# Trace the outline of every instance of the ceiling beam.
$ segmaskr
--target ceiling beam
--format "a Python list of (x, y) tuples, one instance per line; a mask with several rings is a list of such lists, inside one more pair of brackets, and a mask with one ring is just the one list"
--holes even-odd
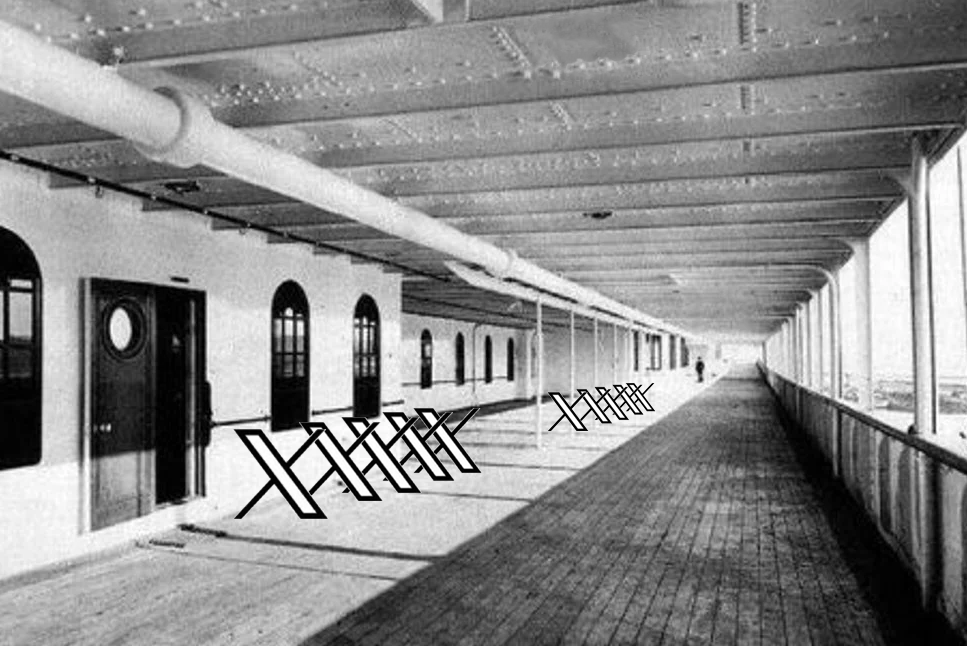
[[(858, 171), (834, 177), (819, 175), (801, 175), (794, 178), (732, 178), (691, 182), (645, 182), (607, 186), (574, 186), (562, 188), (414, 196), (398, 199), (403, 204), (432, 215), (483, 215), (508, 212), (525, 213), (565, 210), (637, 209), (676, 206), (700, 207), (736, 203), (811, 203), (889, 201), (901, 195), (900, 185), (894, 180), (871, 172)], [(238, 182), (232, 182), (231, 189), (223, 193), (193, 193), (182, 196), (181, 201), (199, 207), (216, 209), (237, 206), (259, 206), (293, 204), (292, 198)], [(172, 206), (165, 202), (147, 200), (145, 210), (172, 210)]]
[[(616, 279), (629, 280), (639, 277), (646, 277), (655, 272), (669, 272), (687, 269), (699, 268), (707, 271), (717, 271), (741, 268), (745, 270), (781, 268), (782, 264), (803, 264), (799, 261), (791, 263), (780, 261), (773, 261), (752, 263), (744, 262), (706, 264), (698, 268), (695, 264), (679, 263), (669, 263), (659, 267), (627, 268), (607, 268), (572, 270), (564, 272), (569, 279), (588, 285), (596, 284), (596, 280), (612, 280)], [(820, 265), (831, 271), (838, 268), (839, 263)]]
[[(823, 135), (863, 135), (960, 129), (962, 125), (959, 102), (934, 104), (912, 113), (901, 95), (885, 106), (810, 112), (793, 111), (751, 115), (740, 112), (709, 118), (684, 118), (672, 121), (658, 116), (637, 124), (585, 124), (581, 127), (556, 127), (537, 132), (511, 132), (479, 138), (468, 136), (459, 140), (425, 141), (421, 144), (380, 146), (340, 147), (333, 144), (325, 152), (299, 153), (317, 165), (329, 168), (338, 167), (502, 156), (506, 155), (664, 144), (728, 141), (780, 136)], [(67, 122), (55, 122), (5, 128), (0, 134), (0, 148), (19, 149), (66, 143), (85, 143), (115, 139), (97, 130)], [(282, 107), (275, 106), (261, 118), (235, 116), (217, 110), (214, 116), (228, 125), (245, 130), (290, 124), (303, 126), (328, 122), (329, 104), (317, 108), (320, 112), (287, 117)], [(366, 117), (380, 119), (401, 113), (401, 107), (383, 100), (383, 110), (390, 111), (374, 116), (359, 112), (346, 115), (353, 120), (350, 126), (365, 128)], [(530, 109), (545, 110), (550, 96), (536, 102)], [(655, 101), (652, 96), (624, 97), (630, 101)], [(613, 100), (614, 92), (605, 92), (600, 98)], [(511, 110), (506, 104), (495, 104), (494, 109)], [(305, 101), (297, 101), (297, 107), (306, 108)], [(730, 84), (724, 91), (735, 91)], [(480, 110), (479, 105), (464, 106)]]
[[(699, 227), (703, 228), (722, 225), (786, 222), (817, 222), (828, 219), (849, 220), (879, 220), (889, 200), (858, 203), (835, 200), (827, 202), (822, 201), (774, 203), (764, 202), (752, 204), (744, 202), (703, 206), (661, 207), (638, 209), (614, 209), (605, 226), (610, 229), (625, 228)], [(582, 211), (558, 211), (554, 212), (515, 213), (504, 212), (485, 215), (441, 215), (436, 217), (463, 230), (477, 226), (491, 232), (495, 226), (505, 233), (536, 233), (546, 230), (601, 230), (602, 223), (586, 217)], [(304, 204), (228, 207), (220, 210), (237, 219), (267, 226), (292, 228), (303, 227), (317, 228), (331, 225), (344, 228), (359, 227), (354, 221)], [(242, 225), (224, 221), (214, 221), (213, 228), (238, 228)]]
[[(474, 158), (426, 162), (415, 159), (408, 162), (368, 166), (344, 166), (341, 175), (372, 190), (395, 196), (437, 193), (494, 191), (563, 186), (629, 183), (658, 180), (705, 179), (750, 176), (778, 176), (807, 173), (835, 173), (847, 171), (875, 171), (885, 174), (904, 174), (908, 169), (908, 150), (901, 140), (894, 146), (873, 146), (867, 138), (822, 137), (819, 145), (800, 152), (774, 151), (763, 145), (767, 141), (779, 146), (804, 141), (799, 137), (757, 140), (752, 150), (743, 151), (740, 144), (709, 147), (699, 143), (684, 151), (678, 146), (628, 146), (610, 149), (594, 148), (564, 152), (513, 155), (483, 159)], [(133, 164), (123, 163), (124, 151), (116, 151), (122, 155), (118, 164), (89, 167), (82, 171), (92, 176), (124, 183), (164, 183), (171, 180), (220, 180), (225, 176), (202, 165), (187, 169), (151, 162)], [(60, 176), (51, 179), (51, 188), (68, 188), (83, 184)], [(117, 144), (104, 144), (102, 152), (110, 156)]]
[[(620, 240), (626, 236), (636, 234), (645, 237), (673, 239), (687, 231), (701, 231), (701, 225), (683, 227), (601, 227), (594, 229), (579, 227), (564, 231), (547, 228), (518, 231), (494, 232), (494, 227), (459, 227), (466, 233), (490, 240), (501, 240), (515, 244), (523, 243), (528, 238), (560, 242), (585, 240), (592, 230), (599, 242)], [(854, 236), (865, 236), (873, 224), (879, 222), (881, 217), (822, 221), (811, 220), (786, 222), (762, 222), (714, 225), (705, 235), (727, 237), (773, 237), (777, 235)], [(300, 234), (323, 241), (345, 245), (363, 242), (370, 244), (380, 241), (395, 246), (395, 239), (382, 233), (357, 227), (347, 228), (322, 227), (301, 227)]]

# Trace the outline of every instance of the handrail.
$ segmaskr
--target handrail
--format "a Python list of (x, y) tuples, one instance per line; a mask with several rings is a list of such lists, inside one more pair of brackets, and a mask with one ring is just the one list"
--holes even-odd
[(797, 383), (759, 363), (759, 368), (763, 373), (772, 375), (778, 379), (819, 399), (855, 419), (922, 453), (948, 467), (967, 474), (967, 458), (959, 455), (941, 446), (923, 439), (925, 436), (908, 434), (862, 411), (856, 409), (847, 403), (830, 397), (803, 385)]

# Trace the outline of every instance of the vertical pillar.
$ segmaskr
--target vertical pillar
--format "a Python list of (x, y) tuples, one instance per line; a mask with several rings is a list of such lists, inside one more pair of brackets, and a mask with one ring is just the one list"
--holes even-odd
[[(956, 148), (957, 158), (958, 195), (960, 234), (960, 242), (961, 276), (965, 314), (967, 316), (967, 214), (965, 214), (965, 201), (964, 178), (964, 165), (962, 151), (962, 144)], [(967, 332), (967, 326), (965, 326), (965, 332)]]
[(813, 294), (813, 296), (806, 305), (806, 363), (807, 367), (806, 378), (809, 382), (809, 388), (817, 388), (816, 379), (816, 304), (817, 294)]
[[(593, 320), (593, 383), (589, 389), (590, 393), (596, 394), (596, 388), (599, 384), (599, 379), (598, 332), (598, 319), (596, 316)], [(595, 430), (597, 429), (598, 424), (597, 417), (592, 414), (593, 419), (592, 423)]]
[(873, 407), (872, 330), (871, 266), (870, 262), (869, 238), (852, 242), (855, 269), (854, 273), (856, 348), (856, 384), (858, 392), (858, 403), (861, 410), (870, 411)]
[(803, 382), (805, 386), (813, 387), (813, 327), (812, 323), (813, 297), (805, 303), (803, 315), (804, 329), (804, 367)]
[(787, 318), (783, 325), (783, 332), (784, 336), (783, 341), (783, 374), (787, 377), (791, 377), (791, 359), (792, 355), (791, 350), (791, 342), (792, 336), (790, 319)]
[(544, 339), (542, 326), (543, 320), (543, 306), (541, 297), (539, 296), (536, 303), (537, 353), (537, 383), (536, 406), (536, 444), (537, 448), (541, 448), (542, 444), (543, 426), (543, 405), (544, 383)]
[(910, 282), (912, 312), (915, 409), (914, 434), (930, 435), (935, 432), (934, 404), (936, 396), (933, 347), (933, 320), (930, 266), (930, 249), (927, 192), (928, 173), (927, 162), (922, 150), (919, 138), (913, 137), (913, 152), (912, 181), (910, 188), (909, 205)]
[[(912, 161), (908, 200), (909, 208), (910, 282), (912, 313), (914, 392), (915, 419), (912, 433), (923, 435), (935, 434), (935, 400), (936, 396), (935, 365), (933, 351), (933, 320), (930, 270), (931, 266), (928, 203), (929, 178), (927, 162), (919, 136), (912, 138)], [(936, 470), (931, 458), (917, 451), (914, 464), (916, 485), (912, 500), (914, 532), (919, 529), (920, 557), (918, 561), (922, 605), (929, 610), (935, 608), (938, 584), (938, 549), (937, 542), (940, 532), (936, 526), (939, 516), (936, 509)]]
[[(957, 158), (958, 195), (960, 234), (960, 242), (961, 276), (965, 314), (967, 316), (967, 215), (965, 211), (964, 176), (964, 165), (961, 145), (956, 148)], [(965, 332), (967, 332), (967, 326), (965, 326)]]
[(535, 341), (534, 337), (536, 329), (525, 334), (525, 371), (527, 382), (526, 381), (525, 397), (529, 398), (533, 396), (534, 384), (534, 379), (535, 373), (532, 358), (535, 352)]
[(612, 362), (612, 375), (611, 384), (615, 384), (617, 382), (618, 368), (618, 325), (616, 321), (613, 325)]
[(840, 295), (838, 277), (824, 269), (819, 269), (827, 277), (829, 294), (829, 330), (831, 350), (830, 366), (831, 384), (831, 396), (835, 399), (841, 398), (842, 394), (842, 335)]
[(627, 382), (632, 380), (634, 365), (634, 354), (633, 333), (632, 328), (629, 326), (624, 328), (625, 336), (624, 346), (626, 359), (625, 362), (625, 371), (621, 382)]
[(575, 380), (576, 376), (576, 357), (575, 334), (575, 314), (572, 309), (570, 312), (570, 373), (570, 401), (574, 401), (576, 394)]
[(821, 352), (821, 348), (820, 344), (822, 320), (820, 316), (820, 291), (817, 291), (811, 303), (811, 326), (812, 336), (811, 353), (812, 365), (811, 382), (815, 390), (820, 391), (821, 385), (819, 369)]
[(796, 308), (795, 321), (795, 380), (797, 384), (801, 384), (803, 380), (802, 368), (803, 366), (803, 352), (802, 333), (803, 329), (802, 314), (802, 306), (801, 304)]
[(825, 392), (825, 380), (824, 376), (826, 367), (826, 356), (823, 330), (827, 312), (824, 306), (824, 290), (821, 289), (817, 294), (816, 306), (817, 334), (817, 347), (818, 351), (817, 372), (818, 378), (817, 389), (821, 392)]

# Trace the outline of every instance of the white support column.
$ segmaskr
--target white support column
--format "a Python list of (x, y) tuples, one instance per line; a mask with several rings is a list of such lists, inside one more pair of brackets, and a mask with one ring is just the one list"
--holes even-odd
[[(573, 309), (569, 311), (570, 335), (569, 354), (570, 358), (569, 365), (570, 370), (569, 393), (569, 400), (573, 406), (576, 396), (576, 356), (575, 333), (575, 313)], [(576, 429), (571, 425), (571, 434), (576, 434)]]
[(935, 401), (936, 397), (935, 364), (933, 346), (934, 327), (930, 273), (930, 249), (927, 194), (928, 188), (928, 166), (918, 138), (914, 136), (912, 146), (913, 152), (912, 182), (909, 193), (910, 287), (911, 291), (915, 406), (914, 434), (930, 435), (935, 433)]
[(525, 367), (526, 381), (525, 397), (528, 399), (533, 396), (534, 384), (534, 363), (532, 359), (535, 352), (534, 347), (535, 342), (534, 335), (534, 331), (530, 330), (524, 335), (525, 341)]
[(635, 368), (635, 359), (634, 355), (635, 351), (635, 347), (631, 337), (631, 328), (629, 327), (624, 328), (625, 334), (625, 340), (624, 344), (625, 350), (625, 366), (624, 375), (621, 379), (622, 383), (629, 381), (631, 381), (632, 372)]
[(796, 310), (795, 319), (795, 381), (799, 384), (803, 384), (803, 360), (804, 356), (803, 341), (803, 327), (802, 305), (798, 305)]
[(812, 307), (811, 308), (812, 299), (805, 304), (803, 317), (804, 331), (804, 365), (803, 384), (812, 388), (813, 382), (813, 352)]
[[(960, 243), (961, 277), (963, 293), (963, 302), (965, 310), (965, 315), (967, 315), (967, 213), (965, 213), (965, 202), (964, 173), (964, 165), (961, 145), (956, 148), (957, 158), (958, 195), (960, 234)], [(965, 326), (965, 333), (967, 333), (967, 326)]]
[(791, 374), (790, 370), (791, 362), (791, 356), (790, 347), (791, 339), (790, 324), (787, 318), (782, 325), (782, 373), (787, 377)]
[(821, 387), (821, 383), (819, 379), (819, 369), (821, 350), (819, 343), (821, 337), (820, 330), (822, 323), (820, 315), (820, 291), (817, 290), (811, 302), (811, 329), (812, 333), (811, 344), (811, 356), (812, 364), (811, 383), (814, 389), (819, 391)]
[[(596, 388), (599, 384), (599, 369), (598, 332), (599, 326), (597, 316), (593, 320), (593, 383), (589, 389), (590, 393), (595, 394), (596, 392)], [(596, 430), (598, 426), (597, 416), (593, 415), (593, 429)]]
[(817, 345), (818, 353), (817, 370), (818, 378), (817, 389), (821, 392), (826, 392), (825, 387), (826, 353), (825, 350), (824, 325), (826, 321), (826, 316), (828, 308), (824, 307), (825, 293), (821, 288), (817, 295), (816, 311), (817, 325)]
[(873, 409), (872, 324), (871, 269), (869, 246), (869, 238), (851, 242), (854, 253), (854, 276), (856, 347), (856, 385), (858, 393), (858, 404), (861, 410), (869, 411)]
[(613, 326), (612, 361), (612, 377), (610, 386), (617, 382), (618, 366), (618, 326), (616, 322)]
[(537, 448), (542, 448), (542, 436), (544, 431), (543, 424), (543, 405), (544, 383), (544, 349), (543, 320), (543, 305), (542, 300), (539, 296), (536, 302), (537, 353), (537, 382), (536, 405), (536, 444)]
[[(933, 342), (934, 332), (930, 270), (931, 266), (928, 203), (929, 177), (928, 163), (919, 136), (912, 138), (912, 157), (911, 180), (908, 190), (909, 222), (911, 313), (913, 340), (913, 366), (915, 402), (913, 434), (930, 435), (935, 434), (936, 394), (936, 380)], [(917, 559), (921, 589), (921, 601), (924, 608), (931, 610), (936, 609), (939, 575), (939, 537), (936, 486), (936, 466), (931, 458), (917, 451), (913, 466), (916, 485), (911, 496), (911, 508), (916, 511), (911, 520), (913, 535), (919, 535), (920, 552)]]

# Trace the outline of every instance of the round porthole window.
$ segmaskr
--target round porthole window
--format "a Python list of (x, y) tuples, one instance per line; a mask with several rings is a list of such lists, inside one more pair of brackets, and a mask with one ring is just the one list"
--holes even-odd
[(123, 301), (115, 304), (107, 310), (104, 323), (105, 339), (108, 347), (117, 357), (124, 358), (134, 356), (140, 350), (144, 337), (144, 324), (143, 313), (136, 303)]

